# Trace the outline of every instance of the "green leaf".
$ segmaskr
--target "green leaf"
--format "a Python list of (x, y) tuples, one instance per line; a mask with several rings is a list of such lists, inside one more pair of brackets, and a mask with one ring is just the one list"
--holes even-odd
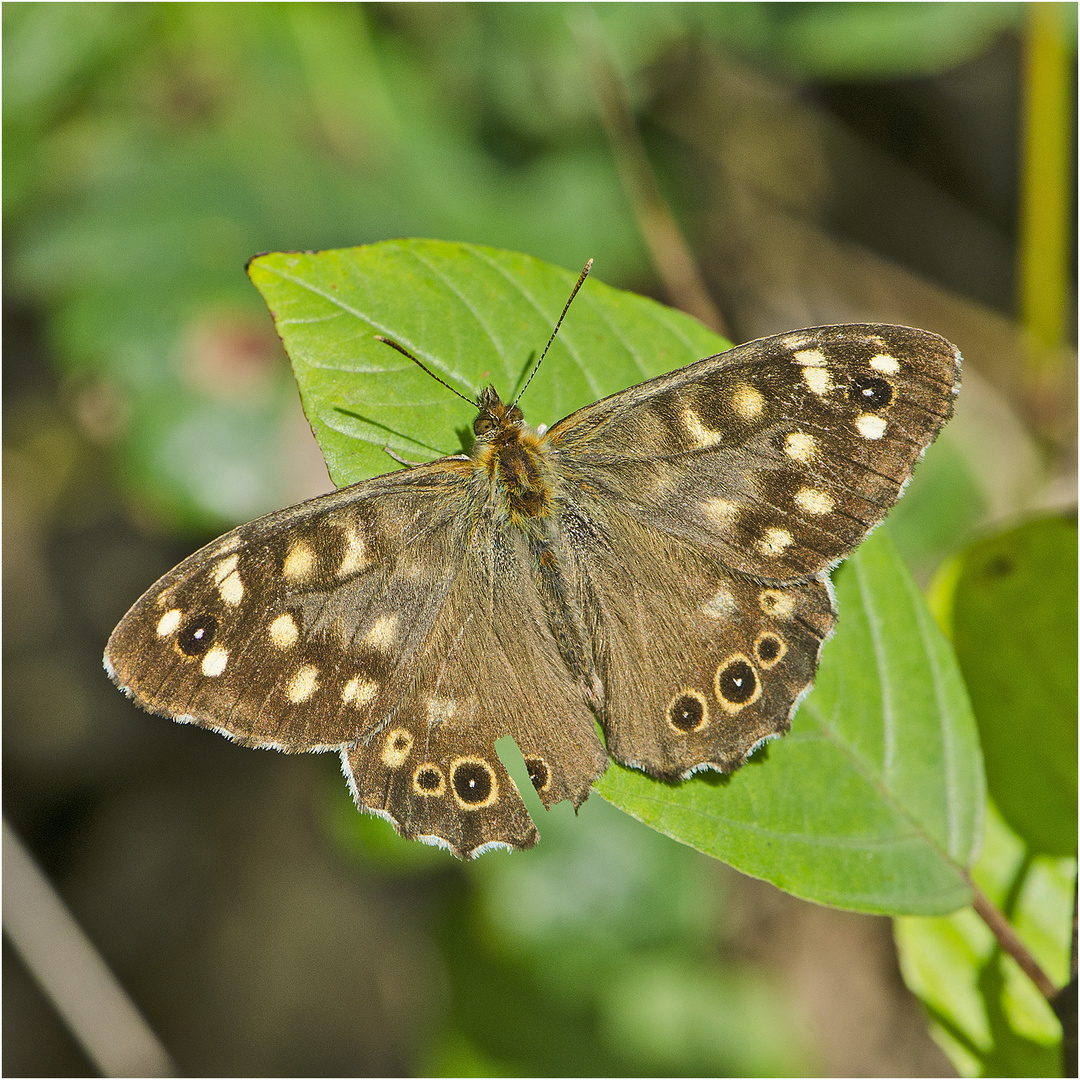
[[(475, 408), (452, 395), (410, 361), (374, 338), (377, 333), (398, 341), (471, 402), (483, 385), (491, 381), (505, 398), (517, 391), (550, 334), (574, 283), (575, 274), (520, 254), (472, 245), (426, 240), (402, 240), (316, 253), (272, 253), (252, 259), (248, 274), (267, 302), (293, 365), (306, 411), (336, 484), (343, 485), (390, 471), (395, 466), (383, 448), (417, 461), (459, 452), (470, 443)], [(725, 349), (729, 344), (684, 314), (591, 278), (579, 294), (523, 404), (531, 422), (550, 424), (595, 399)]]
[(1038, 520), (972, 544), (961, 554), (948, 618), (959, 663), (969, 690), (982, 741), (990, 794), (1010, 825), (1037, 852), (1061, 856), (1073, 856), (1077, 848), (1077, 518), (1050, 517)]
[[(870, 911), (934, 913), (953, 910), (970, 898), (962, 872), (975, 856), (984, 792), (978, 744), (965, 693), (948, 646), (884, 532), (865, 546), (839, 581), (840, 631), (826, 649), (817, 689), (800, 709), (792, 735), (770, 747), (768, 766), (752, 764), (730, 779), (701, 775), (679, 785), (660, 784), (639, 773), (612, 767), (596, 788), (605, 798), (664, 833), (809, 899)], [(248, 272), (266, 299), (295, 368), (306, 410), (337, 483), (355, 482), (392, 466), (382, 448), (416, 459), (457, 452), (467, 443), (474, 410), (375, 337), (376, 332), (398, 341), (469, 399), (489, 380), (508, 396), (521, 384), (539, 347), (546, 341), (574, 282), (574, 274), (522, 255), (462, 244), (409, 240), (320, 253), (275, 253), (253, 259)], [(724, 342), (692, 319), (649, 300), (590, 281), (583, 288), (524, 402), (531, 421), (550, 425), (582, 404), (724, 348)]]
[(825, 649), (815, 688), (796, 714), (791, 734), (769, 745), (767, 764), (750, 763), (729, 779), (698, 776), (673, 788), (658, 784), (639, 773), (613, 766), (598, 784), (600, 793), (631, 814), (678, 839), (806, 899), (866, 911), (889, 913), (947, 912), (967, 903), (970, 895), (962, 874), (977, 852), (984, 789), (977, 738), (966, 695), (950, 649), (889, 539), (881, 532), (867, 540), (837, 576), (838, 630)]
[[(989, 928), (970, 907), (941, 918), (898, 918), (893, 926), (906, 985), (919, 997), (928, 1011), (932, 1032), (963, 1076), (1060, 1075), (1060, 1025), (1052, 1010), (1014, 960), (1001, 952)], [(983, 850), (971, 874), (980, 888), (1006, 912), (1024, 943), (1055, 983), (1062, 986), (1068, 979), (1071, 922), (1076, 860), (1033, 857), (990, 804), (988, 809)]]

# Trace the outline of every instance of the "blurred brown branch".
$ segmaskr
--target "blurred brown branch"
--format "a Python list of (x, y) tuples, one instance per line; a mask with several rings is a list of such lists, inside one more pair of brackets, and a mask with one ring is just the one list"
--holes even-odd
[(973, 893), (972, 906), (993, 933), (1001, 949), (1012, 957), (1045, 998), (1051, 1002), (1058, 990), (1035, 958), (1029, 951), (1005, 916), (981, 890), (969, 880)]
[(654, 264), (672, 304), (697, 318), (709, 328), (730, 339), (730, 331), (719, 309), (709, 294), (693, 253), (660, 190), (629, 107), (621, 77), (608, 55), (602, 28), (593, 11), (576, 12), (570, 23), (586, 65), (600, 116), (607, 134), (623, 183)]
[(178, 1076), (171, 1058), (5, 819), (3, 825), (3, 927), (6, 935), (83, 1050), (105, 1076)]

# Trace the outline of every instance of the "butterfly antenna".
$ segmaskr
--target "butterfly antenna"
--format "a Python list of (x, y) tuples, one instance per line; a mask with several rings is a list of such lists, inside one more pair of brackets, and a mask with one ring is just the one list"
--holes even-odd
[(432, 371), (415, 356), (397, 342), (381, 335), (374, 335), (375, 339), (391, 347), (412, 361), (430, 376), (460, 398), (475, 407), (478, 402), (465, 396)]
[(535, 375), (554, 340), (559, 330), (571, 304), (582, 286), (591, 269), (594, 260), (590, 257), (572, 290), (559, 318), (541, 355), (524, 385), (515, 398), (513, 404), (517, 404)]

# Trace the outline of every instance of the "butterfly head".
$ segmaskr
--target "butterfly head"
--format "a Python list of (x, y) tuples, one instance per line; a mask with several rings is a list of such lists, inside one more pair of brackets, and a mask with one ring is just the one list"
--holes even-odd
[(524, 419), (522, 411), (516, 404), (504, 404), (493, 386), (488, 386), (481, 392), (478, 403), (479, 412), (473, 423), (474, 433), (478, 440), (493, 441), (501, 433), (519, 430), (524, 427)]

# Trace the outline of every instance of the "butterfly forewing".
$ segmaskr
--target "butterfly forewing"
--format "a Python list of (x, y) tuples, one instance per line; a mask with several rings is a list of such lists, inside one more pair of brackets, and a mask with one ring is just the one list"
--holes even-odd
[[(355, 742), (379, 714), (379, 695), (401, 663), (418, 649), (438, 613), (460, 565), (452, 557), (468, 504), (468, 468), (451, 460), (400, 473), (322, 497), (244, 525), (202, 549), (167, 574), (138, 601), (112, 633), (105, 660), (114, 678), (143, 708), (219, 730), (244, 744), (298, 751), (331, 749)], [(410, 554), (429, 549), (433, 557), (427, 560)]]
[(953, 397), (959, 385), (959, 353), (934, 333), (879, 324), (815, 328), (755, 341), (612, 396), (561, 421), (550, 433), (566, 475), (581, 490), (596, 491), (648, 525), (712, 550), (728, 567), (775, 583), (805, 580), (831, 567), (854, 547), (896, 502), (913, 466), (951, 414)]
[(190, 557), (158, 582), (127, 614), (110, 639), (105, 659), (115, 680), (146, 709), (217, 730), (246, 745), (293, 751), (343, 749), (343, 762), (359, 804), (390, 819), (406, 836), (426, 838), (464, 856), (494, 842), (522, 848), (535, 841), (535, 827), (496, 752), (494, 742), (505, 733), (515, 737), (543, 802), (583, 801), (607, 760), (581, 686), (565, 668), (545, 621), (517, 536), (481, 513), (487, 493), (464, 462), (448, 460), (379, 478), (242, 526)]

